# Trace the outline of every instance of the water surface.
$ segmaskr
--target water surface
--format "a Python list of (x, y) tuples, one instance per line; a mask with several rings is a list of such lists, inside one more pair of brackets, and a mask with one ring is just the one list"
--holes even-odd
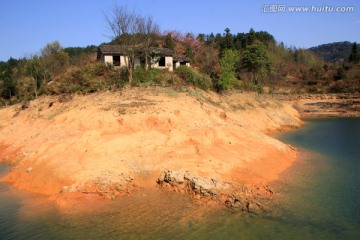
[[(281, 140), (297, 147), (301, 153), (299, 159), (283, 174), (280, 179), (272, 184), (278, 193), (278, 201), (273, 204), (274, 212), (260, 215), (237, 213), (222, 209), (211, 210), (186, 196), (160, 191), (144, 192), (112, 201), (97, 202), (91, 199), (66, 210), (60, 210), (42, 196), (20, 192), (8, 185), (0, 182), (0, 239), (360, 239), (360, 119), (318, 119), (307, 120), (305, 125), (298, 130), (290, 131), (276, 136)], [(0, 166), (0, 172), (6, 172), (5, 165)]]

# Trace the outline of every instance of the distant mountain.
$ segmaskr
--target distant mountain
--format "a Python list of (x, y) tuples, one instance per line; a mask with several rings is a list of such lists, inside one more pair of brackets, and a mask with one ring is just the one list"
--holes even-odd
[[(353, 43), (346, 41), (342, 42), (339, 42), (324, 44), (314, 47), (308, 49), (324, 59), (325, 61), (334, 62), (343, 59), (347, 61), (351, 51), (352, 45)], [(358, 48), (360, 49), (360, 44), (358, 44)]]

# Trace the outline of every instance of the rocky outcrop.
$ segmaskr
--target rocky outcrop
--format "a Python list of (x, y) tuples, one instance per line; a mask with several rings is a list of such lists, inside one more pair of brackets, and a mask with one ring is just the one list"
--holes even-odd
[(72, 184), (68, 186), (63, 186), (60, 192), (61, 194), (70, 193), (93, 194), (98, 195), (107, 199), (113, 199), (120, 195), (126, 194), (131, 192), (135, 190), (138, 186), (134, 182), (134, 177), (123, 174), (120, 174), (116, 177), (104, 174), (104, 175), (100, 177), (96, 177), (89, 181), (85, 182), (77, 182)]
[(213, 178), (205, 177), (201, 177), (195, 174), (188, 171), (182, 170), (168, 170), (163, 172), (161, 176), (158, 178), (157, 183), (161, 186), (167, 186), (173, 188), (175, 191), (188, 193), (194, 196), (203, 197), (213, 197), (218, 196), (221, 191), (230, 187), (230, 184)]
[(171, 189), (177, 192), (189, 194), (196, 198), (206, 199), (217, 202), (233, 210), (236, 210), (257, 213), (271, 210), (270, 208), (266, 205), (273, 193), (269, 186), (260, 184), (250, 186), (240, 185), (236, 185), (216, 179), (206, 177), (202, 177), (189, 171), (183, 170), (165, 170), (160, 176), (157, 181), (160, 187)]

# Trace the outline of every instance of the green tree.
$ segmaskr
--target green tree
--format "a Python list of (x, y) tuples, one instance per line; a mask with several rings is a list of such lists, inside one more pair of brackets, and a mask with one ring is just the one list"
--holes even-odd
[(165, 47), (170, 49), (173, 50), (175, 49), (175, 43), (171, 34), (169, 32), (165, 37), (164, 44), (165, 42)]
[(268, 46), (272, 44), (274, 45), (276, 42), (273, 36), (272, 35), (265, 31), (259, 31), (261, 32), (256, 32), (255, 35), (256, 40), (257, 40), (261, 42), (266, 46)]
[(196, 39), (199, 41), (204, 42), (205, 42), (205, 36), (206, 38), (205, 34), (201, 33), (199, 34), (198, 35)]
[(251, 45), (255, 43), (256, 37), (256, 33), (252, 27), (247, 35), (247, 45)]
[(230, 30), (231, 29), (227, 28), (224, 30), (225, 34), (224, 32), (223, 38), (221, 44), (221, 51), (225, 50), (226, 49), (233, 49), (234, 47), (234, 43), (233, 36), (230, 32)]
[(185, 55), (189, 57), (191, 59), (193, 59), (194, 55), (191, 47), (189, 46), (187, 46), (185, 50)]
[(16, 71), (17, 66), (19, 62), (18, 60), (11, 58), (5, 63), (1, 63), (0, 74), (0, 86), (1, 84), (0, 93), (2, 98), (6, 99), (10, 99), (17, 94), (18, 90), (17, 91), (17, 86), (12, 76), (14, 71)]
[(3, 83), (1, 96), (5, 99), (10, 99), (14, 96), (16, 95), (17, 91), (16, 85), (9, 75), (7, 75), (2, 79), (3, 81)]
[(349, 62), (352, 63), (356, 64), (359, 63), (360, 59), (360, 55), (358, 51), (358, 47), (356, 42), (354, 42), (352, 46), (352, 48), (349, 58)]
[(42, 61), (39, 57), (35, 55), (32, 59), (28, 60), (25, 67), (26, 74), (32, 78), (33, 80), (33, 87), (35, 96), (38, 97), (39, 91), (39, 90), (43, 85), (46, 81), (46, 80), (50, 78), (50, 73), (45, 67)]
[(337, 70), (337, 72), (335, 76), (334, 75), (334, 80), (338, 80), (345, 79), (346, 77), (346, 73), (343, 67), (339, 67)]
[(69, 64), (69, 58), (68, 53), (65, 52), (63, 48), (58, 41), (54, 41), (54, 42), (46, 44), (46, 46), (42, 49), (41, 50), (41, 59), (42, 63), (46, 69), (50, 72), (52, 77), (56, 76), (63, 72), (68, 66)]
[(206, 44), (211, 45), (213, 45), (215, 41), (215, 36), (212, 32), (211, 34), (207, 35), (205, 40)]
[(267, 52), (263, 44), (261, 43), (255, 43), (252, 45), (248, 45), (243, 52), (243, 61), (242, 63), (244, 68), (245, 68), (253, 74), (253, 80), (254, 84), (258, 84), (258, 77), (259, 73), (269, 71), (270, 67), (271, 67), (271, 63), (268, 57)]
[(233, 87), (237, 80), (235, 71), (237, 63), (239, 62), (239, 52), (235, 50), (227, 49), (225, 49), (220, 60), (220, 73), (219, 84), (221, 88), (227, 90), (233, 88)]

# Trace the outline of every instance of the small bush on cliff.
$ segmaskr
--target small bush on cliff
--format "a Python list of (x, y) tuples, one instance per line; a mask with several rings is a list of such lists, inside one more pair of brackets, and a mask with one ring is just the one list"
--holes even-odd
[(165, 69), (152, 69), (146, 70), (142, 67), (138, 67), (134, 69), (133, 76), (132, 86), (150, 85), (171, 86), (177, 86), (182, 85), (183, 81), (175, 74)]
[(62, 74), (56, 78), (46, 86), (46, 91), (51, 94), (66, 93), (76, 93), (74, 92), (90, 93), (103, 90), (112, 89), (122, 88), (126, 80), (127, 79), (123, 79), (123, 69), (119, 70), (114, 70), (101, 63), (96, 63), (94, 64), (89, 64), (80, 68), (79, 67), (68, 69), (68, 71)]
[(185, 82), (193, 84), (195, 86), (200, 88), (204, 90), (207, 90), (213, 87), (212, 81), (210, 77), (206, 75), (202, 74), (191, 68), (184, 66), (180, 66), (180, 67), (175, 70), (175, 71), (179, 77), (185, 81)]
[(253, 89), (251, 89), (255, 92), (258, 92), (256, 93), (262, 94), (264, 91), (263, 87), (262, 87), (258, 85), (253, 85)]

